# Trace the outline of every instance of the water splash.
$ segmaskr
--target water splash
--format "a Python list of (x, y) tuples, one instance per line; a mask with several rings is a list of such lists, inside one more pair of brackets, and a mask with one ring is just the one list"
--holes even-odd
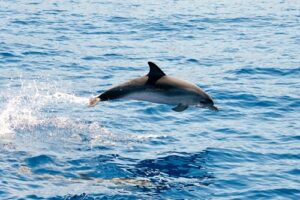
[(36, 81), (23, 83), (25, 82), (20, 81), (19, 87), (15, 88), (13, 87), (9, 87), (8, 91), (5, 91), (3, 96), (4, 102), (1, 107), (0, 120), (0, 135), (5, 135), (12, 134), (16, 132), (16, 130), (29, 129), (29, 130), (33, 128), (41, 125), (50, 124), (54, 125), (58, 127), (65, 127), (65, 128), (73, 123), (72, 120), (64, 117), (59, 117), (55, 116), (49, 117), (44, 111), (47, 106), (51, 105), (52, 107), (61, 104), (78, 104), (84, 106), (88, 104), (88, 98), (84, 97), (79, 97), (62, 91), (58, 91), (58, 89), (55, 85), (51, 86), (45, 83), (39, 83)]
[[(66, 142), (80, 142), (85, 141), (89, 143), (91, 148), (98, 145), (114, 146), (121, 144), (129, 147), (135, 142), (139, 142), (153, 138), (154, 136), (145, 137), (127, 134), (114, 134), (109, 130), (104, 127), (97, 121), (92, 121), (81, 118), (81, 113), (88, 109), (89, 97), (80, 97), (66, 91), (62, 88), (57, 86), (64, 84), (54, 83), (50, 86), (48, 81), (44, 82), (30, 81), (23, 82), (21, 78), (19, 83), (14, 86), (10, 85), (6, 91), (1, 91), (0, 96), (4, 100), (0, 107), (0, 137), (3, 139), (14, 138), (17, 134), (25, 138), (25, 143), (29, 142), (37, 141), (42, 142), (42, 141), (60, 144)], [(74, 107), (78, 110), (80, 114), (76, 116), (76, 112), (68, 111)]]

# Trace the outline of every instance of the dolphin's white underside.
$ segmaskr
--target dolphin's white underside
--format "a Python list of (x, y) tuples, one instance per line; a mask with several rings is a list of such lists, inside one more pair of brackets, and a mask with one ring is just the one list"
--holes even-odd
[(134, 92), (127, 95), (122, 98), (122, 99), (137, 100), (147, 101), (155, 103), (165, 104), (174, 105), (182, 104), (187, 105), (197, 105), (200, 103), (199, 102), (196, 96), (190, 94), (180, 95), (170, 95), (167, 93), (151, 91), (143, 91), (141, 92)]

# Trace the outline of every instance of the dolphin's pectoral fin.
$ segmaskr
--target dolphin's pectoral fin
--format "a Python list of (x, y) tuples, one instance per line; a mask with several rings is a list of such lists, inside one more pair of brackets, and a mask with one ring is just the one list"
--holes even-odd
[(164, 76), (166, 76), (166, 75), (156, 64), (152, 62), (148, 62), (148, 63), (150, 70), (148, 74), (147, 73), (148, 79), (148, 80), (146, 84), (150, 85), (154, 85), (157, 80)]
[(188, 105), (185, 105), (181, 103), (180, 103), (175, 107), (171, 109), (177, 112), (181, 112), (187, 109), (188, 107)]

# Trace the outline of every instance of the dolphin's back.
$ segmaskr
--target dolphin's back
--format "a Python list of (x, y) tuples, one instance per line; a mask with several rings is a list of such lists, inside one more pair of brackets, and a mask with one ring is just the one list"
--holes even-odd
[(175, 89), (186, 90), (192, 92), (198, 93), (203, 93), (203, 91), (197, 86), (188, 82), (182, 80), (169, 76), (164, 76), (157, 81), (155, 85), (158, 87), (164, 88), (167, 89)]
[(171, 90), (179, 91), (179, 95), (186, 94), (193, 96), (195, 95), (198, 96), (200, 103), (201, 101), (205, 102), (204, 101), (212, 102), (212, 98), (198, 86), (188, 82), (169, 76), (165, 76), (161, 78), (156, 82), (156, 87), (161, 88), (163, 88), (167, 90)]
[(146, 83), (148, 79), (148, 77), (147, 76), (143, 76), (126, 82), (122, 84), (116, 86), (106, 91), (99, 96), (102, 102), (103, 101), (122, 98), (126, 96), (135, 91), (138, 91), (143, 90), (144, 86)]

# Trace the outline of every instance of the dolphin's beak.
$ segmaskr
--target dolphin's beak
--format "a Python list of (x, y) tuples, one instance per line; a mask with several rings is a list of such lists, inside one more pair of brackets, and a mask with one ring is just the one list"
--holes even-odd
[(213, 111), (214, 111), (218, 112), (219, 110), (219, 108), (213, 105), (209, 105), (209, 106), (198, 104), (200, 105), (196, 105), (196, 107), (203, 108), (207, 108)]
[(208, 107), (210, 110), (218, 112), (219, 110), (216, 106), (212, 105)]

